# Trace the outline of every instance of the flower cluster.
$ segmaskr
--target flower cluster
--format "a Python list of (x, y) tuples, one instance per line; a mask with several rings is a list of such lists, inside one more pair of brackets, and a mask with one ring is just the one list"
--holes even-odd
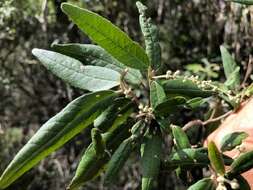
[(222, 84), (215, 83), (210, 80), (201, 80), (200, 81), (199, 76), (190, 75), (192, 76), (184, 76), (180, 75), (180, 71), (178, 70), (173, 73), (171, 70), (168, 70), (165, 75), (155, 76), (152, 78), (156, 79), (160, 79), (162, 78), (167, 79), (171, 79), (173, 80), (178, 79), (182, 79), (183, 82), (191, 81), (193, 83), (197, 85), (197, 87), (201, 89), (202, 90), (206, 90), (213, 91), (214, 93), (224, 97), (225, 96), (230, 101), (234, 101), (232, 102), (238, 103), (240, 102), (241, 94), (237, 94), (235, 95), (232, 91), (220, 86)]
[(220, 176), (216, 178), (218, 185), (216, 189), (219, 190), (227, 190), (226, 185), (225, 187), (225, 183), (229, 184), (232, 190), (233, 189), (239, 189), (239, 185), (237, 180), (236, 179), (230, 180), (229, 180), (222, 176)]

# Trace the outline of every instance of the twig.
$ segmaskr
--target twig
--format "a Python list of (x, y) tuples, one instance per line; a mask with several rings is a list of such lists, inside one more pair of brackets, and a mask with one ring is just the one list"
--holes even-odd
[(209, 124), (220, 120), (226, 117), (232, 113), (233, 111), (234, 110), (230, 110), (230, 111), (218, 117), (214, 118), (209, 118), (209, 119), (205, 121), (199, 120), (193, 120), (189, 122), (185, 125), (184, 126), (182, 129), (185, 131), (192, 127), (192, 126), (199, 125), (204, 126)]
[(41, 17), (42, 23), (42, 28), (43, 32), (47, 32), (47, 22), (48, 24), (47, 20), (48, 8), (48, 0), (44, 0), (42, 4), (42, 13)]
[(246, 85), (246, 83), (252, 72), (253, 68), (253, 59), (251, 55), (250, 54), (248, 63), (247, 68), (244, 79), (241, 85), (241, 86), (243, 89)]
[(140, 102), (138, 98), (132, 90), (126, 83), (124, 80), (125, 77), (128, 71), (128, 69), (125, 69), (124, 72), (122, 72), (120, 79), (120, 87), (121, 91), (118, 92), (123, 92), (126, 96), (127, 97), (131, 97), (132, 101), (134, 101), (138, 106), (140, 103)]

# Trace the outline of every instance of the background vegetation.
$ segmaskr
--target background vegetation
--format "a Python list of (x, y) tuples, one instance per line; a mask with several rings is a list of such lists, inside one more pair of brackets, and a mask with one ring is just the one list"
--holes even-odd
[[(48, 72), (31, 56), (31, 49), (35, 47), (49, 49), (53, 42), (65, 43), (72, 42), (90, 43), (89, 39), (76, 28), (60, 10), (60, 4), (67, 0), (40, 0), (36, 1), (28, 0), (17, 1), (13, 0), (2, 0), (0, 4), (0, 134), (0, 174), (15, 154), (41, 125), (73, 99), (82, 93), (78, 90), (70, 87), (59, 80)], [(219, 46), (224, 43), (233, 54), (237, 62), (241, 67), (242, 78), (249, 69), (250, 71), (253, 36), (252, 18), (253, 14), (252, 8), (233, 3), (226, 3), (222, 0), (208, 0), (204, 1), (196, 0), (173, 0), (169, 1), (163, 0), (155, 0), (151, 1), (141, 1), (149, 7), (151, 17), (160, 28), (160, 36), (163, 53), (163, 61), (168, 69), (175, 70), (184, 70), (197, 75), (204, 79), (217, 79), (224, 82)], [(61, 149), (40, 163), (40, 165), (28, 173), (8, 189), (15, 190), (58, 190), (63, 189), (72, 176), (82, 152), (82, 147), (87, 146), (91, 139), (86, 133), (73, 140)], [(106, 17), (125, 31), (135, 40), (141, 42), (143, 41), (138, 23), (138, 13), (134, 0), (75, 0), (69, 1), (94, 11)], [(138, 166), (135, 160), (139, 158), (133, 156), (127, 164), (118, 181), (112, 189), (137, 189), (140, 181)], [(159, 179), (165, 183), (158, 189), (185, 189), (182, 183), (172, 175), (168, 176), (164, 174)], [(100, 178), (93, 182), (89, 182), (84, 189), (95, 190), (107, 189), (103, 185)], [(184, 113), (181, 123), (187, 121), (193, 114), (198, 115), (198, 111), (194, 113)]]

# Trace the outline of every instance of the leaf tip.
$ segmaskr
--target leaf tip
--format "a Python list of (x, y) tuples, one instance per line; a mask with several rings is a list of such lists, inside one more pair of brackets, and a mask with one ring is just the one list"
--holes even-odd
[(61, 5), (61, 9), (64, 13), (66, 11), (68, 7), (73, 6), (71, 4), (67, 3), (62, 3)]
[(41, 50), (37, 48), (33, 48), (32, 50), (32, 54), (35, 56), (39, 54), (37, 53), (40, 53)]

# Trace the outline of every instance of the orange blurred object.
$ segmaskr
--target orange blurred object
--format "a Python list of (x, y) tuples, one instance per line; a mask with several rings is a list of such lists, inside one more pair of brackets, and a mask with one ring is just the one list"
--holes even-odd
[[(211, 141), (211, 140), (215, 142), (218, 148), (220, 148), (220, 144), (225, 135), (235, 132), (242, 131), (246, 132), (249, 136), (243, 141), (242, 145), (245, 149), (245, 151), (248, 151), (253, 150), (253, 98), (252, 98), (247, 101), (242, 103), (240, 107), (234, 112), (225, 119), (223, 123), (219, 126), (219, 128), (209, 135), (206, 142)], [(253, 169), (252, 169), (242, 174), (243, 175), (250, 185), (252, 190), (253, 188)], [(238, 155), (238, 150), (234, 150), (225, 152), (223, 153), (229, 156), (234, 157), (237, 153)]]

